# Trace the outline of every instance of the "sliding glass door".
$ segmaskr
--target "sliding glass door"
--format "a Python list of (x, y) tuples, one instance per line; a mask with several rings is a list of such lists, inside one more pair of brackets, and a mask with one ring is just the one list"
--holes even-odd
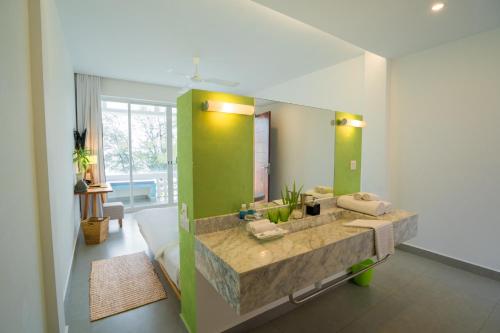
[(103, 142), (106, 179), (112, 186), (114, 190), (108, 197), (108, 201), (122, 201), (126, 206), (131, 208), (156, 205), (174, 205), (177, 201), (177, 177), (176, 162), (177, 126), (177, 111), (174, 106), (163, 104), (103, 97), (102, 104)]

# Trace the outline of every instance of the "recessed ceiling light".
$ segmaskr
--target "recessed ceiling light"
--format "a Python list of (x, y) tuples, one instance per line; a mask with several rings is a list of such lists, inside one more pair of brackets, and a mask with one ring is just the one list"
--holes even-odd
[(445, 6), (445, 4), (441, 2), (439, 2), (434, 4), (433, 4), (431, 8), (433, 12), (438, 12), (442, 10)]

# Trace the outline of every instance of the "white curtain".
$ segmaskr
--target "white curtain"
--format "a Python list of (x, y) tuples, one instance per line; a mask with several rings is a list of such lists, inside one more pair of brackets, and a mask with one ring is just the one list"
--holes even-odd
[(101, 78), (95, 76), (80, 74), (76, 74), (77, 127), (80, 133), (87, 128), (86, 146), (91, 152), (92, 155), (97, 155), (97, 165), (90, 166), (95, 182), (105, 182), (104, 165), (102, 127), (102, 120), (100, 99), (101, 89)]
[[(90, 166), (94, 182), (97, 183), (105, 182), (103, 144), (102, 122), (101, 105), (100, 97), (101, 93), (101, 77), (82, 74), (75, 74), (76, 96), (76, 107), (77, 111), (76, 118), (77, 124), (77, 129), (81, 134), (85, 128), (87, 132), (85, 147), (90, 150), (91, 154), (97, 156), (97, 164)], [(103, 210), (98, 199), (99, 206), (98, 211)]]

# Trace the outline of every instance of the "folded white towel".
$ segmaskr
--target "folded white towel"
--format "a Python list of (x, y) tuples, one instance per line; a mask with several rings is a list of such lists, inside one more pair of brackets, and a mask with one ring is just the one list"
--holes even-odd
[(393, 210), (393, 206), (391, 202), (385, 201), (380, 201), (383, 203), (384, 207), (384, 213), (391, 213)]
[(337, 198), (337, 206), (344, 208), (373, 216), (377, 216), (381, 215), (385, 213), (385, 208), (384, 204), (380, 201), (371, 201), (357, 200), (352, 196), (344, 195)]
[(376, 254), (378, 259), (381, 260), (389, 254), (394, 254), (394, 235), (393, 226), (392, 222), (388, 221), (380, 220), (363, 220), (359, 219), (351, 222), (344, 223), (344, 226), (355, 227), (369, 228), (374, 229), (375, 239)]
[(362, 200), (362, 198), (363, 192), (359, 192), (355, 193), (352, 195), (354, 199), (358, 200)]
[(381, 198), (377, 195), (373, 193), (367, 192), (357, 192), (359, 193), (354, 193), (353, 196), (356, 200), (375, 201), (379, 201), (380, 199)]
[(254, 222), (249, 222), (246, 227), (247, 231), (248, 231), (253, 234), (263, 233), (264, 232), (276, 229), (277, 228), (276, 224), (272, 223), (267, 219), (261, 219), (263, 220), (252, 221)]
[(332, 187), (324, 186), (316, 186), (314, 189), (315, 192), (317, 193), (324, 194), (333, 193), (333, 189)]

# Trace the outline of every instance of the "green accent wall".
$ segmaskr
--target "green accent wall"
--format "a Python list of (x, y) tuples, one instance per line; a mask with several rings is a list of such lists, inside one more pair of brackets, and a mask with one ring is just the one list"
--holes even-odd
[(207, 100), (213, 100), (254, 106), (254, 99), (249, 97), (199, 90), (191, 90), (177, 99), (178, 117), (178, 165), (179, 211), (183, 202), (188, 205), (188, 215), (191, 227), (189, 233), (180, 227), (180, 281), (182, 297), (181, 302), (181, 316), (191, 333), (197, 332), (196, 319), (196, 275), (193, 219), (226, 214), (238, 211), (242, 203), (253, 202), (253, 150), (254, 116), (202, 111), (202, 103)]
[[(360, 191), (361, 177), (361, 163), (362, 141), (362, 128), (357, 128), (349, 126), (339, 126), (335, 125), (335, 144), (334, 177), (334, 191), (336, 196)], [(342, 112), (336, 112), (336, 116), (335, 119), (337, 123), (344, 118), (349, 119), (363, 120), (363, 116)], [(357, 160), (357, 170), (350, 170), (350, 164), (351, 160)]]

